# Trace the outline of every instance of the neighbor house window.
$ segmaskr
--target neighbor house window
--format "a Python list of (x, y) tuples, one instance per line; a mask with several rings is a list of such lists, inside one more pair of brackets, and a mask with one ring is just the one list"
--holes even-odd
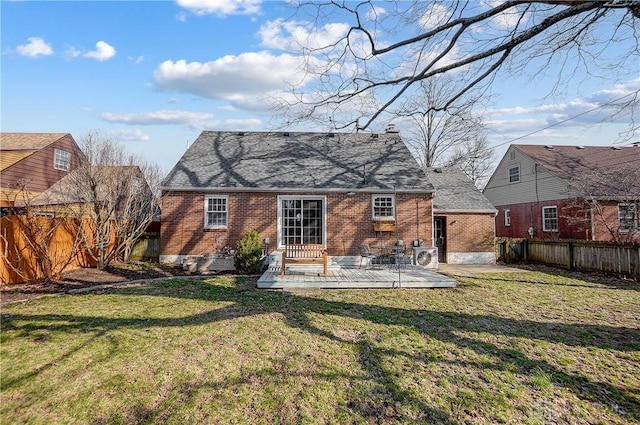
[(623, 233), (633, 232), (638, 230), (638, 217), (637, 208), (636, 204), (618, 204), (619, 222), (619, 231)]
[(226, 228), (228, 223), (228, 196), (208, 195), (205, 198), (205, 228)]
[(373, 219), (381, 220), (382, 219), (393, 219), (395, 216), (395, 199), (393, 195), (372, 195), (372, 203)]
[(54, 153), (54, 168), (60, 170), (68, 171), (70, 162), (70, 156), (69, 152), (55, 148)]
[(510, 226), (511, 224), (510, 210), (508, 209), (507, 208), (504, 212), (504, 222), (505, 226)]
[(517, 166), (509, 167), (508, 170), (508, 182), (511, 183), (516, 183), (520, 182), (520, 167), (518, 164)]
[(552, 232), (558, 232), (558, 223), (557, 206), (551, 206), (549, 207), (543, 207), (542, 209), (543, 227), (543, 231)]

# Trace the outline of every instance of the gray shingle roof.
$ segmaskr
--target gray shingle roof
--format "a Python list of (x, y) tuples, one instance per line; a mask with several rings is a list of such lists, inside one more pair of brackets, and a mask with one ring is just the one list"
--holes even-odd
[(433, 192), (433, 188), (408, 149), (397, 134), (388, 133), (375, 135), (361, 133), (357, 134), (293, 132), (289, 133), (277, 132), (220, 132), (204, 131), (189, 148), (163, 181), (163, 190), (291, 190), (304, 191), (359, 190), (364, 191), (387, 190)]
[(433, 203), (434, 212), (466, 212), (489, 213), (495, 213), (496, 209), (483, 193), (477, 189), (471, 180), (459, 169), (455, 167), (444, 167), (440, 168), (432, 168), (427, 170), (427, 176), (436, 190)]

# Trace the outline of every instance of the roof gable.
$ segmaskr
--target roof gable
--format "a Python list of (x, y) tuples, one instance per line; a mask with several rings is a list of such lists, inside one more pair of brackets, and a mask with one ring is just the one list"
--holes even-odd
[(602, 171), (608, 171), (629, 164), (640, 164), (640, 147), (632, 147), (578, 146), (554, 146), (532, 145), (514, 145), (514, 147), (554, 174), (563, 179), (568, 180), (585, 172)]
[(37, 151), (51, 144), (67, 135), (67, 133), (0, 133), (0, 151), (22, 151), (26, 150)]
[(433, 209), (435, 213), (458, 212), (496, 213), (496, 209), (493, 205), (487, 198), (459, 168), (455, 167), (440, 167), (438, 168), (432, 168), (427, 170), (427, 175), (436, 190), (433, 202)]
[(408, 149), (397, 134), (340, 134), (288, 132), (219, 132), (203, 131), (163, 181), (164, 190), (307, 190), (386, 190), (433, 192), (433, 188)]

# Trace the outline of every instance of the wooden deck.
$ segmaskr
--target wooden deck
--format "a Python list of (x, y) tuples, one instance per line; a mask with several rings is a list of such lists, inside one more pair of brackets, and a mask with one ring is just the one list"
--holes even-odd
[(257, 283), (258, 288), (284, 289), (289, 288), (422, 288), (455, 287), (457, 282), (449, 277), (439, 274), (434, 271), (417, 266), (410, 266), (402, 267), (399, 273), (397, 268), (382, 267), (376, 268), (341, 267), (336, 265), (329, 266), (328, 275), (325, 277), (321, 266), (307, 266), (287, 267), (286, 276), (280, 276), (280, 266), (279, 262), (270, 267), (259, 279)]

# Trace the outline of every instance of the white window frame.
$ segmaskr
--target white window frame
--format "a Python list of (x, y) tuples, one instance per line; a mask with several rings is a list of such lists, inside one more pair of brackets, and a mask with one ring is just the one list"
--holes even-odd
[[(518, 165), (510, 166), (507, 169), (507, 180), (509, 184), (513, 184), (518, 183), (521, 181), (521, 169), (519, 163)], [(517, 180), (512, 181), (511, 178), (512, 175), (510, 171), (515, 169), (517, 169)]]
[(285, 245), (283, 241), (283, 235), (282, 214), (283, 216), (282, 207), (282, 202), (286, 200), (299, 200), (303, 201), (308, 200), (315, 201), (313, 200), (321, 201), (322, 205), (322, 230), (321, 228), (323, 245), (326, 249), (327, 241), (327, 198), (324, 194), (319, 196), (313, 195), (279, 195), (277, 198), (277, 239), (278, 249), (284, 249)]
[(55, 148), (54, 151), (54, 169), (68, 171), (70, 167), (70, 153), (66, 151), (61, 149)]
[[(542, 207), (542, 225), (543, 231), (548, 232), (558, 232), (559, 230), (559, 223), (558, 210), (557, 206), (544, 206), (546, 207)], [(555, 228), (550, 228), (547, 226), (547, 219), (546, 217), (544, 212), (548, 210), (554, 210), (555, 212), (555, 224), (556, 224)], [(550, 218), (548, 220), (552, 220), (554, 219)]]
[[(638, 230), (638, 213), (636, 204), (623, 203), (619, 203), (618, 206), (619, 232), (624, 233), (634, 232)], [(628, 218), (629, 213), (627, 212), (626, 216), (622, 218), (622, 208), (629, 210), (632, 210), (632, 214), (635, 216), (632, 219)], [(623, 221), (628, 222), (632, 220), (631, 226), (623, 226)]]
[[(219, 195), (209, 194), (204, 196), (204, 229), (227, 229), (229, 220), (229, 199), (228, 195)], [(209, 224), (209, 212), (218, 213), (224, 213), (225, 215), (224, 224)], [(209, 199), (218, 200), (224, 200), (224, 210), (214, 211), (209, 211)]]
[(504, 225), (507, 227), (511, 226), (511, 220), (510, 213), (510, 209), (505, 209), (504, 212)]
[[(372, 219), (381, 221), (388, 220), (390, 221), (395, 220), (396, 214), (396, 203), (394, 194), (372, 194), (372, 204), (371, 202)], [(382, 208), (386, 209), (390, 207), (384, 206), (376, 206), (376, 201), (383, 198), (391, 199), (391, 215), (382, 215), (376, 214), (376, 208)]]

